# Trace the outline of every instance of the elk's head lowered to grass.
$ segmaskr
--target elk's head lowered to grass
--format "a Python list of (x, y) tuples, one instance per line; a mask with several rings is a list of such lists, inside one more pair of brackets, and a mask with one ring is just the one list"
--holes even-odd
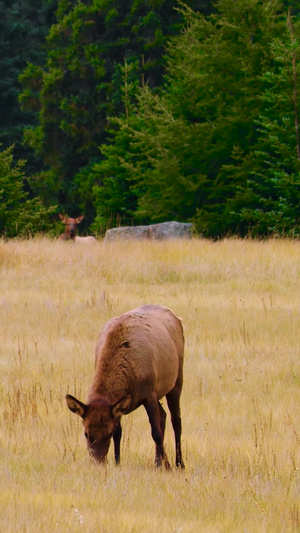
[[(112, 436), (116, 433), (120, 420), (121, 415), (125, 414), (126, 410), (130, 406), (131, 400), (130, 395), (112, 405), (105, 401), (100, 399), (91, 401), (87, 406), (70, 395), (66, 395), (67, 403), (70, 410), (74, 413), (82, 417), (83, 421), (85, 438), (86, 438), (88, 449), (93, 457), (100, 463), (105, 462)], [(117, 460), (119, 463), (119, 454)]]
[(165, 395), (171, 414), (171, 419), (175, 436), (176, 466), (184, 468), (181, 451), (181, 427), (180, 400), (183, 378), (184, 337), (181, 321), (170, 309), (157, 305), (145, 305), (112, 319), (105, 325), (100, 334), (96, 348), (96, 357), (95, 374), (86, 405), (70, 395), (66, 396), (67, 405), (71, 411), (82, 418), (89, 451), (97, 461), (104, 462), (108, 453), (111, 437), (113, 437), (116, 463), (120, 462), (121, 416), (132, 412), (141, 405), (145, 407), (151, 427), (152, 437), (156, 445), (156, 463), (158, 467), (164, 462), (166, 469), (170, 467), (164, 448), (164, 438), (166, 414), (159, 400)]

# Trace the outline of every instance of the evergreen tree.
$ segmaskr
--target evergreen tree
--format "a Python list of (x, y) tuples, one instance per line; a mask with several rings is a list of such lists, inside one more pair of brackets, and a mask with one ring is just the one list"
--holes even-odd
[(125, 111), (123, 119), (113, 118), (110, 119), (110, 132), (113, 142), (106, 144), (101, 147), (102, 159), (93, 165), (87, 179), (87, 183), (94, 184), (91, 189), (93, 201), (96, 213), (96, 217), (93, 226), (94, 231), (98, 232), (102, 232), (110, 226), (117, 226), (121, 224), (130, 224), (137, 206), (137, 194), (131, 187), (128, 178), (128, 171), (126, 167), (127, 155), (130, 153), (131, 131), (141, 131), (143, 125), (139, 125), (139, 115), (135, 111), (136, 107), (134, 103), (137, 91), (137, 81), (130, 81), (132, 72), (135, 68), (134, 63), (129, 64), (125, 61), (124, 67), (121, 67), (122, 77), (122, 82), (121, 87), (122, 95), (122, 99)]
[[(112, 184), (135, 193), (137, 206), (134, 212), (135, 219), (139, 221), (161, 221), (170, 218), (178, 220), (194, 219), (201, 233), (212, 236), (220, 236), (237, 228), (228, 217), (228, 207), (238, 188), (244, 186), (245, 176), (240, 174), (240, 160), (247, 161), (258, 136), (257, 120), (262, 110), (261, 96), (265, 85), (263, 74), (273, 66), (274, 60), (269, 43), (281, 34), (283, 25), (279, 1), (273, 0), (267, 4), (259, 0), (243, 0), (237, 3), (230, 0), (220, 0), (216, 4), (217, 13), (206, 18), (188, 9), (184, 11), (187, 22), (186, 31), (174, 39), (170, 45), (166, 61), (168, 74), (164, 89), (160, 96), (145, 88), (140, 91), (135, 108), (119, 124), (119, 129), (115, 134), (115, 145), (124, 149), (118, 156), (112, 147), (100, 167), (109, 176), (109, 161), (114, 164), (110, 178)], [(108, 200), (101, 194), (95, 199), (98, 215), (103, 218)], [(101, 207), (99, 197), (104, 203)]]
[(28, 194), (24, 189), (25, 176), (23, 171), (24, 161), (19, 160), (15, 165), (13, 159), (13, 146), (1, 151), (0, 152), (0, 235), (5, 237), (26, 236), (31, 235), (39, 231), (49, 230), (50, 226), (50, 215), (54, 212), (55, 207), (47, 209), (43, 206), (39, 198), (29, 199)]
[[(108, 116), (117, 115), (123, 107), (120, 88), (121, 73), (119, 64), (126, 60), (137, 67), (131, 75), (142, 85), (148, 84), (153, 87), (161, 82), (163, 70), (162, 55), (167, 39), (178, 31), (183, 23), (181, 13), (175, 10), (176, 2), (168, 0), (134, 0), (94, 0), (90, 2), (58, 0), (57, 24), (53, 25), (48, 37), (47, 66), (42, 70), (36, 65), (30, 63), (22, 78), (24, 90), (21, 100), (23, 109), (39, 109), (40, 126), (26, 130), (25, 140), (42, 158), (50, 170), (31, 182), (37, 194), (41, 194), (45, 202), (56, 200), (70, 214), (80, 206), (86, 213), (86, 221), (91, 217), (91, 193), (83, 197), (83, 191), (87, 192), (86, 180), (90, 173), (90, 166), (99, 159), (98, 146), (107, 141)], [(192, 7), (203, 6), (206, 10), (210, 8), (211, 2), (188, 0)]]
[(294, 21), (288, 13), (285, 27), (280, 36), (272, 41), (271, 46), (274, 62), (272, 71), (268, 71), (261, 77), (266, 87), (261, 98), (263, 107), (262, 112), (257, 121), (259, 132), (258, 138), (253, 150), (247, 159), (242, 161), (239, 170), (240, 174), (244, 176), (244, 187), (238, 189), (235, 196), (228, 206), (228, 216), (234, 226), (237, 226), (242, 234), (251, 233), (256, 235), (283, 234), (299, 235), (300, 190), (300, 137), (299, 133), (300, 107), (300, 22)]
[(21, 86), (18, 78), (26, 66), (27, 61), (31, 61), (38, 65), (42, 65), (45, 61), (44, 44), (46, 35), (50, 26), (54, 20), (53, 16), (56, 5), (56, 0), (46, 0), (37, 3), (32, 0), (0, 0), (0, 68), (1, 72), (0, 87), (0, 142), (5, 147), (15, 144), (14, 152), (17, 159), (28, 158), (27, 171), (37, 170), (38, 161), (34, 161), (34, 153), (23, 146), (23, 131), (25, 126), (33, 124), (36, 119), (36, 114), (34, 109), (25, 114), (21, 112), (18, 100), (18, 96), (21, 91)]

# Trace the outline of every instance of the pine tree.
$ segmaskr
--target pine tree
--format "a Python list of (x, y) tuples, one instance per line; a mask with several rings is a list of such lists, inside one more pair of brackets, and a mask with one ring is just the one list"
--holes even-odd
[(23, 169), (25, 162), (21, 160), (14, 164), (13, 150), (12, 146), (0, 151), (0, 235), (5, 237), (26, 236), (31, 235), (39, 231), (49, 230), (50, 226), (50, 215), (55, 211), (55, 206), (48, 209), (43, 206), (39, 198), (29, 199), (28, 194), (24, 189), (25, 177)]
[[(86, 189), (85, 183), (92, 164), (99, 159), (99, 145), (107, 142), (109, 123), (109, 117), (118, 115), (122, 109), (120, 64), (126, 59), (128, 63), (136, 66), (135, 77), (141, 85), (157, 86), (162, 79), (163, 67), (162, 55), (167, 39), (178, 31), (182, 24), (181, 14), (174, 9), (176, 2), (168, 0), (137, 0), (129, 2), (124, 0), (94, 0), (90, 2), (58, 0), (57, 23), (52, 26), (48, 38), (46, 67), (41, 70), (38, 65), (30, 64), (22, 77), (24, 92), (21, 99), (23, 109), (38, 109), (40, 125), (25, 132), (26, 142), (42, 157), (45, 164), (49, 169), (49, 173), (44, 172), (33, 183), (36, 193), (42, 195), (45, 202), (56, 200), (70, 214), (80, 207), (87, 213), (86, 220), (93, 215), (90, 197), (81, 196)], [(189, 1), (192, 6), (203, 5), (206, 10), (210, 8), (211, 2)]]
[(18, 78), (26, 66), (27, 61), (32, 61), (41, 66), (45, 60), (44, 44), (46, 35), (50, 26), (54, 20), (55, 0), (46, 0), (37, 7), (37, 3), (32, 0), (18, 0), (6, 1), (0, 0), (0, 68), (1, 72), (0, 87), (0, 114), (1, 118), (0, 129), (0, 142), (5, 147), (15, 144), (14, 152), (17, 159), (28, 159), (27, 168), (29, 172), (37, 168), (38, 162), (34, 160), (34, 153), (23, 146), (23, 133), (24, 127), (35, 122), (36, 118), (36, 113), (34, 109), (27, 113), (21, 113), (18, 97), (21, 91), (21, 86)]
[(229, 205), (230, 215), (233, 223), (237, 224), (243, 234), (248, 233), (263, 235), (274, 234), (299, 234), (300, 182), (300, 137), (299, 133), (300, 107), (300, 23), (294, 20), (289, 12), (286, 18), (286, 25), (280, 36), (272, 41), (271, 46), (274, 61), (272, 71), (267, 71), (262, 77), (265, 87), (261, 97), (263, 108), (257, 122), (259, 133), (257, 141), (247, 161), (242, 162), (240, 170), (247, 178), (243, 189), (238, 190), (236, 196)]
[(128, 146), (126, 156), (114, 160), (114, 175), (120, 185), (124, 178), (130, 190), (136, 194), (137, 207), (133, 215), (137, 221), (161, 221), (170, 218), (177, 220), (194, 219), (201, 233), (216, 237), (238, 229), (228, 214), (230, 203), (239, 189), (244, 187), (247, 177), (240, 171), (241, 161), (247, 162), (258, 135), (257, 121), (262, 108), (261, 96), (265, 83), (262, 76), (272, 66), (274, 61), (269, 43), (281, 34), (283, 23), (280, 14), (280, 3), (275, 0), (267, 4), (258, 0), (244, 0), (240, 2), (229, 0), (220, 0), (216, 4), (217, 12), (209, 17), (204, 17), (183, 7), (187, 30), (171, 42), (166, 59), (168, 73), (163, 91), (158, 95), (144, 87), (139, 93), (136, 106), (129, 117), (125, 117), (115, 138)]

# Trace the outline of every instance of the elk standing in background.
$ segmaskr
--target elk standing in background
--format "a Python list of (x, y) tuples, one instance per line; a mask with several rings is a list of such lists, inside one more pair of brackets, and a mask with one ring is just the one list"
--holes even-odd
[(181, 427), (180, 398), (183, 380), (184, 335), (181, 320), (168, 308), (157, 305), (145, 305), (109, 320), (100, 334), (96, 348), (96, 357), (95, 374), (86, 405), (69, 394), (65, 397), (70, 411), (82, 417), (89, 452), (100, 463), (105, 462), (111, 440), (113, 436), (116, 465), (120, 462), (121, 416), (132, 412), (141, 405), (145, 407), (151, 427), (152, 437), (156, 445), (156, 463), (159, 468), (163, 461), (166, 469), (171, 468), (163, 445), (166, 419), (166, 414), (159, 400), (166, 395), (175, 436), (176, 466), (184, 468), (181, 450)]
[(64, 215), (60, 214), (59, 215), (60, 219), (65, 223), (65, 232), (59, 236), (59, 239), (64, 240), (72, 240), (78, 242), (82, 242), (87, 243), (92, 242), (96, 242), (96, 241), (95, 237), (91, 236), (82, 237), (78, 236), (76, 236), (76, 230), (77, 224), (78, 224), (83, 220), (84, 216), (85, 215), (82, 215), (76, 218), (70, 218)]

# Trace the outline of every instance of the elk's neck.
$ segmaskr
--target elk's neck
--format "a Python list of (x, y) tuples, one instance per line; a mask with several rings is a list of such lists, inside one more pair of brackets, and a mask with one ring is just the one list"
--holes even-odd
[(106, 401), (113, 403), (118, 400), (129, 394), (132, 394), (132, 390), (134, 386), (134, 376), (135, 374), (131, 364), (128, 363), (126, 356), (119, 354), (117, 355), (119, 356), (108, 361), (104, 358), (99, 359), (96, 365), (95, 375), (89, 395), (89, 398), (97, 396)]

